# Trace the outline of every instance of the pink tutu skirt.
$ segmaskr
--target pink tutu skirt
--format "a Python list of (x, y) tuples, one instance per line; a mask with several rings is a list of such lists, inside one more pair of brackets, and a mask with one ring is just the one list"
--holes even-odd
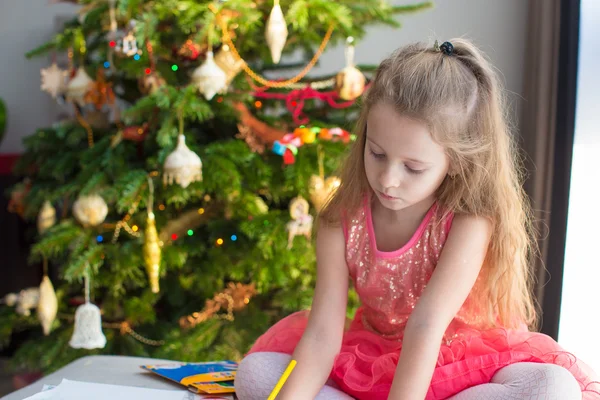
[[(448, 345), (442, 345), (426, 400), (446, 399), (472, 386), (490, 382), (494, 374), (502, 367), (519, 362), (553, 363), (569, 370), (580, 384), (584, 400), (600, 399), (600, 383), (591, 369), (580, 360), (560, 347), (550, 336), (539, 333), (498, 328), (484, 331), (470, 330), (459, 331), (460, 339), (455, 339)], [(402, 345), (400, 341), (388, 340), (366, 329), (361, 322), (362, 309), (359, 309), (349, 329), (345, 332), (341, 349), (335, 360), (330, 377), (343, 391), (359, 400), (387, 400)], [(283, 319), (272, 327), (256, 341), (249, 353), (258, 352), (278, 352), (292, 354), (305, 329), (308, 318), (308, 310), (293, 314)]]

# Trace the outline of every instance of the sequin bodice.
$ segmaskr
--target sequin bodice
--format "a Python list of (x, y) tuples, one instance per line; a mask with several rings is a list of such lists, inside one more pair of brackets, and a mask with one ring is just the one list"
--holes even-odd
[[(365, 328), (389, 339), (401, 339), (408, 319), (436, 266), (451, 227), (453, 214), (445, 215), (437, 204), (433, 205), (411, 239), (402, 248), (392, 252), (385, 252), (377, 250), (369, 201), (365, 201), (364, 206), (351, 218), (345, 221), (344, 228), (346, 239), (346, 259), (351, 277), (362, 304), (359, 315)], [(445, 339), (450, 340), (459, 327), (477, 327), (480, 322), (472, 311), (471, 302), (467, 301), (447, 330)]]

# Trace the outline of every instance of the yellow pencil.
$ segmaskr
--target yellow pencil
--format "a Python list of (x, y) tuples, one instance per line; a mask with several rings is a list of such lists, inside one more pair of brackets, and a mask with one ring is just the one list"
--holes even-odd
[(289, 364), (285, 371), (283, 373), (267, 400), (274, 400), (283, 386), (286, 381), (296, 365), (296, 361), (292, 359)]

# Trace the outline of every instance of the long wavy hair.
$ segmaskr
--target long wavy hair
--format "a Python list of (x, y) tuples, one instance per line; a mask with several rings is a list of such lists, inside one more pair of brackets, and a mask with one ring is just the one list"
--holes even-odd
[(493, 233), (480, 277), (483, 281), (476, 300), (490, 326), (516, 327), (523, 323), (534, 329), (537, 322), (531, 287), (534, 278), (530, 268), (530, 260), (535, 251), (530, 206), (522, 187), (523, 173), (519, 152), (509, 128), (504, 93), (497, 75), (489, 61), (472, 43), (464, 39), (452, 39), (453, 53), (449, 55), (422, 44), (410, 45), (399, 49), (381, 63), (370, 88), (364, 95), (362, 109), (355, 131), (357, 138), (340, 172), (341, 184), (319, 216), (320, 221), (329, 224), (339, 224), (342, 213), (352, 213), (359, 209), (365, 194), (372, 194), (365, 172), (364, 155), (367, 127), (367, 117), (372, 106), (383, 101), (393, 106), (398, 113), (427, 124), (434, 140), (444, 147), (449, 158), (452, 177), (447, 176), (437, 191), (437, 201), (449, 212), (487, 217), (493, 222)]

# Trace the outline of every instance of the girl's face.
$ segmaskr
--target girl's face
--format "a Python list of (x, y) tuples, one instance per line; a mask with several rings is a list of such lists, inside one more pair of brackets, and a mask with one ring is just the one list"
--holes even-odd
[(378, 103), (371, 108), (367, 120), (367, 137), (364, 153), (365, 172), (370, 185), (382, 205), (391, 210), (398, 211), (419, 203), (431, 200), (448, 173), (449, 169), (449, 159), (443, 148), (433, 140), (426, 124), (403, 116), (396, 112), (392, 106), (385, 103)]

